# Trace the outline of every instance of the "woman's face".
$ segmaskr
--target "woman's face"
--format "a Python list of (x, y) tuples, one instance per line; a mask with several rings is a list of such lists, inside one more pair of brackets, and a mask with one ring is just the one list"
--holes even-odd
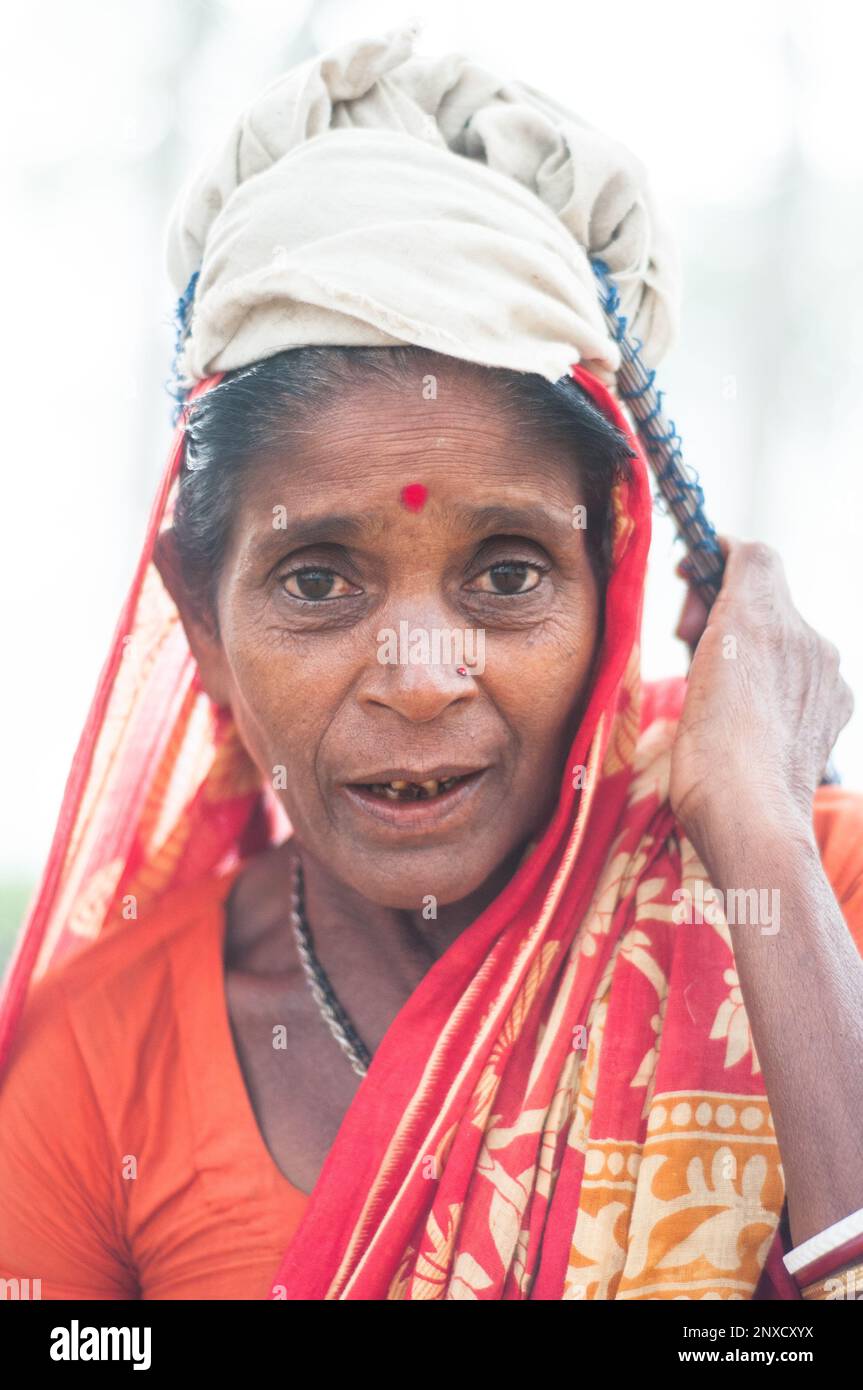
[[(429, 894), (445, 905), (476, 891), (501, 863), (538, 829), (556, 805), (577, 706), (587, 690), (599, 634), (602, 597), (575, 509), (583, 503), (572, 447), (535, 438), (503, 412), (492, 388), (455, 366), (436, 378), (436, 397), (426, 400), (422, 385), (351, 387), (331, 406), (322, 424), (247, 469), (217, 592), (219, 637), (202, 664), (210, 693), (231, 707), (245, 746), (278, 793), (302, 845), (340, 880), (375, 904), (418, 911)], [(422, 800), (391, 782), (430, 783)], [(434, 782), (461, 779), (435, 793)]]

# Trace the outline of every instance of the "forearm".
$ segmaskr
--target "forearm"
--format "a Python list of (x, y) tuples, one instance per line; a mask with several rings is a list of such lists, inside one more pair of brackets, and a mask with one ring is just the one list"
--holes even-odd
[(792, 1237), (796, 1245), (863, 1206), (863, 964), (821, 864), (816, 842), (805, 830), (789, 833), (783, 822), (743, 811), (703, 836), (702, 857), (711, 883), (725, 894), (732, 889), (778, 889), (779, 930), (762, 931), (760, 924), (729, 924), (740, 985), (774, 1120), (785, 1177)]

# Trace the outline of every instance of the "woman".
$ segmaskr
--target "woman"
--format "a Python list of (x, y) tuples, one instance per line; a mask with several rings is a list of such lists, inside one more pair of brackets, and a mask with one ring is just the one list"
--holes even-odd
[(796, 614), (773, 552), (729, 541), (723, 592), (708, 617), (693, 595), (681, 631), (698, 643), (688, 681), (641, 686), (637, 649), (652, 507), (645, 458), (610, 387), (619, 362), (590, 289), (589, 252), (604, 252), (654, 362), (670, 339), (675, 285), (674, 261), (632, 157), (529, 88), (499, 82), (461, 58), (415, 59), (406, 30), (317, 59), (267, 90), (177, 206), (169, 248), (175, 275), (196, 290), (181, 361), (190, 390), (137, 574), (73, 769), (50, 863), (7, 986), (0, 1178), (0, 1272), (55, 1298), (724, 1298), (834, 1296), (829, 1280), (860, 1265), (863, 879), (861, 798), (818, 782), (852, 703), (834, 651)]

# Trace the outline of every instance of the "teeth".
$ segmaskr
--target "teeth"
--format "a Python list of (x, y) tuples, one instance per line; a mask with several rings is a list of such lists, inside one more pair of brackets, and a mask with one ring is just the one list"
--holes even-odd
[(371, 784), (370, 789), (374, 794), (392, 800), (405, 800), (428, 799), (448, 790), (461, 779), (454, 777), (440, 779), (430, 779), (420, 783), (411, 782), (404, 780), (396, 780), (386, 784)]

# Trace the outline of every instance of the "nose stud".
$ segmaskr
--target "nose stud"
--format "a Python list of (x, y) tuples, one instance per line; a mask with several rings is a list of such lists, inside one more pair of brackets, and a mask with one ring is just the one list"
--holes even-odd
[(467, 668), (463, 666), (459, 666), (457, 669), (457, 674), (460, 676), (465, 677), (469, 674)]

